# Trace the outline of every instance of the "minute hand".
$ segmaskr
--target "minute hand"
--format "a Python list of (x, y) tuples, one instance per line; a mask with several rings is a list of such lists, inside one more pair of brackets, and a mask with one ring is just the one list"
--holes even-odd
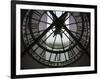
[[(78, 40), (70, 31), (67, 27), (60, 22), (57, 22), (61, 25), (59, 26), (63, 26), (63, 27), (67, 32), (75, 41), (82, 50), (89, 56), (89, 54), (87, 50), (87, 49), (84, 48), (84, 47)], [(59, 19), (64, 20), (66, 18), (67, 14), (67, 12), (66, 12), (59, 18), (52, 12), (50, 12), (55, 19)]]
[(28, 51), (36, 44), (37, 44), (44, 35), (55, 25), (58, 20), (58, 19), (62, 19), (66, 14), (65, 12), (63, 15), (56, 19), (56, 21), (55, 21), (45, 30), (44, 31), (39, 37), (35, 39), (33, 43), (31, 44), (23, 51), (22, 56), (24, 56), (27, 52)]

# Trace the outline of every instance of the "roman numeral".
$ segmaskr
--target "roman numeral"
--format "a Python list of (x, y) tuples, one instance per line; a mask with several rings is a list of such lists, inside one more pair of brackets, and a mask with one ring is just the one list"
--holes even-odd
[(61, 54), (57, 53), (59, 54), (56, 54), (54, 60), (56, 61), (60, 61), (61, 59)]

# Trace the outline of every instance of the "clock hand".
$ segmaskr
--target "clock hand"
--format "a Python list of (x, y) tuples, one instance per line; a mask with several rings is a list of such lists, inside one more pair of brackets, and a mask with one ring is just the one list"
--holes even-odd
[[(87, 49), (84, 48), (84, 47), (78, 40), (70, 31), (66, 26), (67, 25), (65, 25), (60, 22), (58, 22), (60, 26), (63, 26), (64, 28), (75, 41), (78, 45), (81, 49), (82, 47), (83, 52), (84, 50), (85, 52), (89, 57), (89, 54), (87, 50)], [(64, 20), (66, 17), (66, 15), (67, 13), (65, 11), (64, 15), (60, 16), (63, 18), (60, 19)], [(57, 19), (57, 16), (54, 16), (56, 14), (52, 13), (54, 17)]]
[(42, 37), (54, 26), (55, 22), (53, 23), (45, 30), (44, 31), (39, 37), (35, 39), (33, 43), (30, 45), (28, 46), (30, 47), (28, 47), (23, 51), (22, 56), (24, 56), (27, 52), (27, 51), (33, 47), (37, 42), (39, 42)]
[(54, 11), (49, 11), (53, 18), (53, 20), (55, 20), (59, 18), (52, 12)]
[[(63, 19), (64, 16), (66, 16), (66, 11), (63, 15), (62, 13), (62, 16), (61, 16), (57, 19), (45, 30), (44, 31), (39, 37), (35, 39), (33, 43), (30, 45), (28, 45), (30, 46), (26, 48), (23, 52), (21, 56), (24, 56), (27, 52), (28, 51), (36, 44), (38, 43), (36, 42), (39, 42), (42, 37), (56, 24), (56, 21), (58, 24), (58, 19)], [(30, 14), (31, 16), (32, 14), (32, 10)], [(30, 16), (29, 16), (30, 18), (32, 17)]]

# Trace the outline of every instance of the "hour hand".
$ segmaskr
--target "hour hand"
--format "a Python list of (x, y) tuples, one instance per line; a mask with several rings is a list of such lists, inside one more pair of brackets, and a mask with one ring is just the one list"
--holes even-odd
[(59, 18), (56, 16), (57, 15), (52, 12), (54, 11), (49, 11), (53, 18), (53, 20), (55, 20)]

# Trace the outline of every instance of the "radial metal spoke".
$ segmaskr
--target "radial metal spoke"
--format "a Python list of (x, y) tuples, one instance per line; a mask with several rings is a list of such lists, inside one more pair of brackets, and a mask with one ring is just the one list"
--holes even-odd
[(47, 36), (45, 40), (41, 40), (45, 42), (53, 33), (53, 31), (48, 37)]
[(53, 22), (53, 18), (51, 16), (46, 13), (46, 14)]
[(60, 35), (62, 46), (63, 50), (65, 50), (64, 47), (63, 41), (61, 35)]
[(32, 19), (37, 21), (40, 22), (47, 24), (51, 25), (49, 24), (52, 24), (44, 21), (42, 21), (38, 19), (32, 18)]
[[(64, 33), (64, 30), (63, 32), (70, 41), (70, 42), (74, 44), (74, 42), (68, 37), (66, 33)], [(77, 47), (76, 45), (76, 48), (80, 51)]]
[(55, 43), (57, 36), (57, 34), (56, 36), (53, 43), (52, 49), (53, 51)]
[(45, 30), (46, 30), (45, 28), (44, 30), (39, 30), (32, 33), (39, 33), (44, 31)]
[[(31, 32), (34, 33), (38, 33), (44, 31), (46, 29), (42, 30)], [(26, 35), (30, 35), (30, 33), (26, 33)], [(34, 34), (33, 33), (33, 35), (34, 35)]]
[(82, 21), (73, 23), (68, 24), (64, 24), (67, 26), (70, 25), (79, 24), (77, 23), (82, 23)]
[(71, 12), (70, 14), (65, 20), (65, 21), (69, 19), (71, 16)]
[(76, 34), (80, 35), (80, 33), (70, 30), (72, 32), (75, 34)]
[[(64, 30), (63, 32), (67, 39), (68, 38), (71, 42), (71, 39), (66, 35), (68, 34), (64, 33)], [(65, 47), (68, 47), (70, 45), (72, 44), (70, 44)]]
[(73, 43), (74, 43), (68, 36), (64, 31), (63, 32), (68, 39)]
[(46, 45), (45, 41), (54, 33), (53, 29), (52, 32), (44, 41), (43, 39), (41, 44), (45, 43)]

